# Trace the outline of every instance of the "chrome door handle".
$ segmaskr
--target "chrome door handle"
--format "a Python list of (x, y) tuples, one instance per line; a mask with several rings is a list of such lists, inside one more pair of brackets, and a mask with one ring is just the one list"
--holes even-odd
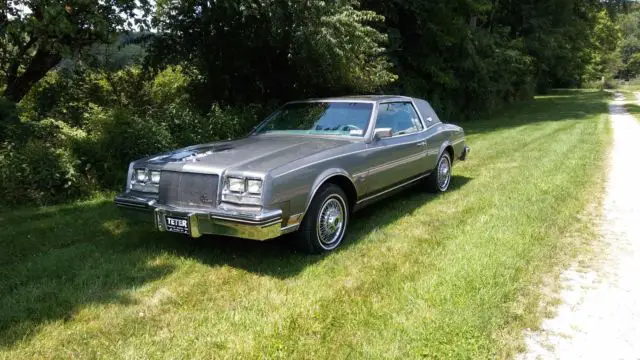
[(420, 142), (419, 142), (415, 145), (420, 146), (424, 146), (426, 145), (426, 141), (422, 141)]

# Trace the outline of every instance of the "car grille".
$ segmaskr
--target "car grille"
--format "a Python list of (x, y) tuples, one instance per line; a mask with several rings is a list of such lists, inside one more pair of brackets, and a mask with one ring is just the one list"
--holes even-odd
[(183, 207), (196, 208), (212, 208), (216, 206), (218, 189), (219, 176), (206, 174), (185, 173), (169, 171), (162, 171), (159, 187), (159, 197), (158, 201), (160, 204)]

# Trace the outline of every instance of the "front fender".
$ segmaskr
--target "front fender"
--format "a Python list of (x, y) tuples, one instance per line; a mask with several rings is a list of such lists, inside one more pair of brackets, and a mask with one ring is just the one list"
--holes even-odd
[(358, 189), (355, 184), (352, 177), (348, 172), (343, 169), (337, 168), (331, 168), (327, 169), (318, 175), (312, 185), (306, 200), (304, 211), (301, 215), (300, 219), (302, 219), (306, 213), (315, 195), (322, 185), (333, 177), (338, 176), (342, 176), (348, 179), (356, 190), (356, 193), (358, 193)]
[(331, 168), (324, 171), (317, 176), (312, 186), (306, 202), (306, 209), (309, 206), (315, 194), (320, 187), (328, 180), (332, 177), (337, 176), (343, 176), (349, 179), (354, 187), (357, 189), (353, 180), (351, 176), (348, 172), (343, 169), (335, 168)]

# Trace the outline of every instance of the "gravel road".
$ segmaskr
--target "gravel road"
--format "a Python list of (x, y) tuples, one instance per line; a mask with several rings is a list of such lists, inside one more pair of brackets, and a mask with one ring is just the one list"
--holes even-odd
[[(561, 296), (562, 301), (554, 318), (545, 320), (540, 331), (526, 333), (527, 353), (519, 355), (519, 359), (621, 359), (640, 360), (640, 122), (627, 113), (623, 106), (624, 102), (618, 95), (609, 108), (614, 140), (610, 158), (600, 230), (606, 249), (591, 271), (566, 270), (561, 276), (562, 288)], [(637, 99), (640, 104), (640, 93), (636, 93)]]

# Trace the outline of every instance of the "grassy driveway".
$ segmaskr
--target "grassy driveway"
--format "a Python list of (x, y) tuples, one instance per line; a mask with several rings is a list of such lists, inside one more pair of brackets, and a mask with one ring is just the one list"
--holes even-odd
[(354, 216), (344, 249), (324, 257), (309, 257), (290, 252), (283, 240), (263, 243), (238, 240), (205, 238), (191, 243), (172, 235), (154, 233), (141, 226), (130, 226), (121, 220), (109, 197), (67, 206), (0, 213), (0, 357), (9, 359), (32, 358), (391, 358), (465, 358), (508, 357), (520, 348), (521, 328), (534, 326), (539, 319), (537, 286), (587, 243), (574, 233), (581, 213), (601, 188), (603, 154), (608, 140), (606, 94), (591, 92), (564, 92), (516, 105), (494, 117), (465, 125), (472, 151), (469, 161), (456, 165), (450, 193), (437, 197), (410, 190)]

